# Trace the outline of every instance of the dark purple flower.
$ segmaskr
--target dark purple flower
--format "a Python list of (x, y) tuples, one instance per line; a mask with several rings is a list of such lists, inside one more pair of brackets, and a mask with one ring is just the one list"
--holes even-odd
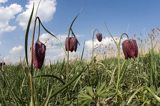
[(70, 42), (69, 44), (70, 40), (70, 37), (67, 37), (65, 40), (65, 50), (68, 51), (69, 51), (69, 46)]
[(33, 49), (33, 64), (36, 69), (40, 69), (42, 66), (44, 61), (45, 55), (46, 47), (42, 42), (38, 41), (34, 44)]
[(100, 43), (102, 40), (102, 33), (97, 33), (96, 36), (97, 39)]
[(5, 65), (5, 62), (0, 62), (0, 67)]
[(76, 37), (72, 36), (73, 37), (67, 37), (65, 41), (65, 47), (66, 51), (71, 51), (71, 52), (75, 51), (76, 53), (78, 42), (78, 41)]
[(122, 47), (125, 58), (125, 59), (132, 58), (136, 58), (138, 55), (138, 47), (136, 41), (137, 40), (132, 39), (128, 39), (122, 42)]

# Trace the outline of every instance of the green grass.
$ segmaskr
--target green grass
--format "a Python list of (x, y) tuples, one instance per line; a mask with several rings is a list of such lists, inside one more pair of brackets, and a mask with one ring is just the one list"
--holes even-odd
[[(88, 63), (84, 61), (76, 61), (69, 64), (69, 68), (65, 62), (59, 63), (53, 65), (45, 66), (40, 70), (34, 70), (33, 77), (35, 97), (35, 105), (38, 106), (48, 105), (53, 106), (64, 106), (68, 105), (73, 106), (77, 105), (88, 106), (103, 105), (107, 106), (116, 105), (122, 105), (122, 106), (126, 105), (133, 106), (142, 105), (146, 106), (147, 105), (151, 106), (156, 105), (160, 105), (159, 101), (160, 91), (160, 56), (159, 54), (149, 53), (142, 57), (139, 57), (135, 59), (126, 60), (122, 59), (120, 60), (121, 66), (124, 65), (121, 69), (120, 77), (120, 81), (118, 87), (118, 94), (116, 94), (117, 74), (118, 69), (117, 66), (117, 58), (112, 58), (99, 61), (95, 60)], [(5, 106), (5, 105), (16, 106), (18, 105), (21, 106), (29, 105), (30, 101), (30, 92), (29, 88), (27, 72), (28, 68), (23, 65), (24, 64), (20, 64), (15, 66), (13, 65), (7, 65), (3, 67), (0, 71), (0, 105)], [(118, 95), (117, 102), (116, 101), (116, 95)]]

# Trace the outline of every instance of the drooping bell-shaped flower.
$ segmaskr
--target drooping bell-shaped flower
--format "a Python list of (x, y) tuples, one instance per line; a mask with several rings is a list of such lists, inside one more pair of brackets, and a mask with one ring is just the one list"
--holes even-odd
[(76, 53), (78, 42), (78, 41), (76, 37), (72, 36), (73, 37), (67, 37), (65, 41), (65, 50), (67, 51), (71, 51), (71, 52), (75, 51)]
[(33, 66), (37, 69), (41, 69), (42, 66), (44, 61), (45, 55), (46, 47), (42, 42), (38, 41), (33, 45)]
[(0, 67), (5, 65), (5, 62), (0, 62)]
[(69, 51), (69, 46), (70, 42), (69, 44), (70, 40), (69, 41), (70, 37), (66, 37), (65, 42), (65, 50), (68, 51)]
[(96, 36), (97, 39), (100, 43), (102, 40), (102, 33), (97, 33)]
[(137, 40), (132, 39), (128, 39), (122, 42), (122, 47), (125, 58), (125, 59), (132, 58), (136, 58), (138, 55), (138, 47), (136, 41)]

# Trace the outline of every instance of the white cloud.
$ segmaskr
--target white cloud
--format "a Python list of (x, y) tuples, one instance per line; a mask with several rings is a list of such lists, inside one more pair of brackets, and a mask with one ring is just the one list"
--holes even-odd
[[(94, 46), (95, 48), (102, 45), (105, 46), (115, 46), (115, 44), (112, 38), (110, 37), (106, 37), (101, 41), (103, 42), (100, 42), (96, 39), (94, 39)], [(87, 48), (88, 49), (92, 49), (92, 40), (87, 40), (85, 43), (85, 44)], [(114, 37), (114, 38), (116, 41), (117, 43), (119, 41), (119, 37)], [(121, 42), (126, 39), (127, 38), (123, 38), (121, 41)]]
[[(56, 10), (56, 0), (41, 0), (41, 1), (38, 11), (37, 15), (39, 16), (42, 22), (46, 22), (51, 20), (52, 19), (54, 14)], [(29, 2), (25, 5), (26, 9), (27, 10), (25, 10), (20, 14), (19, 15), (17, 18), (17, 20), (20, 26), (24, 29), (26, 28), (27, 22), (28, 22), (31, 11), (32, 11), (33, 3), (34, 1), (35, 7), (35, 11), (37, 8), (39, 0), (29, 0)], [(34, 14), (33, 16), (35, 17), (36, 10), (35, 12), (34, 10)]]
[(44, 33), (40, 36), (40, 40), (44, 43), (46, 44), (47, 48), (52, 48), (52, 46), (56, 46), (60, 47), (60, 46), (64, 45), (65, 40), (67, 36), (68, 35), (62, 34), (57, 35), (55, 36), (59, 39), (58, 40), (49, 34), (45, 33)]
[(8, 1), (6, 0), (0, 0), (0, 3), (4, 3)]
[(10, 51), (11, 54), (18, 54), (22, 52), (23, 51), (23, 47), (24, 46), (21, 45), (13, 47)]
[[(94, 41), (94, 55), (104, 56), (107, 55), (111, 57), (118, 55), (116, 54), (117, 52), (116, 44), (114, 42), (111, 37), (106, 37), (104, 38), (103, 38), (102, 42), (98, 42), (98, 41), (96, 38)], [(85, 53), (90, 54), (91, 54), (92, 50), (92, 40), (87, 40), (85, 43), (85, 51), (86, 49)], [(117, 41), (115, 42), (119, 42), (120, 37), (119, 39), (119, 37), (115, 37), (113, 38)], [(127, 38), (123, 38), (121, 41), (121, 44), (125, 39)], [(87, 57), (89, 57), (92, 55), (88, 56), (87, 54)]]
[(12, 19), (14, 19), (16, 14), (20, 13), (22, 11), (22, 7), (20, 5), (16, 4), (11, 4), (11, 5), (6, 7), (2, 6), (0, 8), (0, 33), (7, 32), (9, 32), (15, 30), (16, 26), (14, 26), (10, 25), (11, 18)]

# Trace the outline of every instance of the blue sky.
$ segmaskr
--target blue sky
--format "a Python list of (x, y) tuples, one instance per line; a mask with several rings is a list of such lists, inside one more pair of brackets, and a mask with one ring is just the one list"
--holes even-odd
[[(52, 32), (58, 36), (62, 36), (62, 44), (65, 38), (64, 36), (67, 34), (68, 27), (74, 17), (81, 11), (82, 11), (80, 15), (76, 21), (73, 27), (74, 30), (81, 42), (85, 40), (89, 42), (92, 37), (92, 32), (94, 28), (98, 28), (102, 32), (104, 36), (109, 36), (105, 28), (104, 21), (108, 26), (113, 35), (118, 36), (122, 33), (127, 31), (130, 37), (137, 33), (137, 37), (142, 37), (138, 34), (148, 32), (155, 27), (159, 27), (160, 23), (160, 6), (159, 8), (160, 0), (47, 0), (43, 1), (43, 2), (40, 6), (44, 7), (40, 9), (39, 13), (45, 26)], [(7, 62), (8, 61), (14, 61), (14, 62), (18, 60), (21, 55), (22, 59), (24, 55), (24, 38), (25, 26), (21, 25), (22, 22), (25, 21), (27, 22), (28, 18), (27, 14), (22, 14), (29, 10), (30, 13), (30, 8), (33, 1), (36, 2), (40, 0), (0, 0), (0, 16), (1, 14), (0, 23), (0, 45), (1, 51), (0, 49), (1, 58), (5, 58)], [(57, 50), (59, 47), (53, 48), (47, 48), (52, 50), (48, 54), (48, 58), (52, 58), (53, 54), (56, 58), (58, 53), (63, 51)], [(82, 46), (82, 42), (81, 47), (78, 49), (80, 53)], [(45, 38), (45, 33), (42, 38)], [(144, 34), (142, 38), (146, 37)], [(44, 2), (47, 2), (45, 6)], [(26, 5), (30, 5), (27, 8)], [(2, 31), (8, 29), (7, 31)], [(52, 40), (50, 42), (54, 41), (56, 40)]]

